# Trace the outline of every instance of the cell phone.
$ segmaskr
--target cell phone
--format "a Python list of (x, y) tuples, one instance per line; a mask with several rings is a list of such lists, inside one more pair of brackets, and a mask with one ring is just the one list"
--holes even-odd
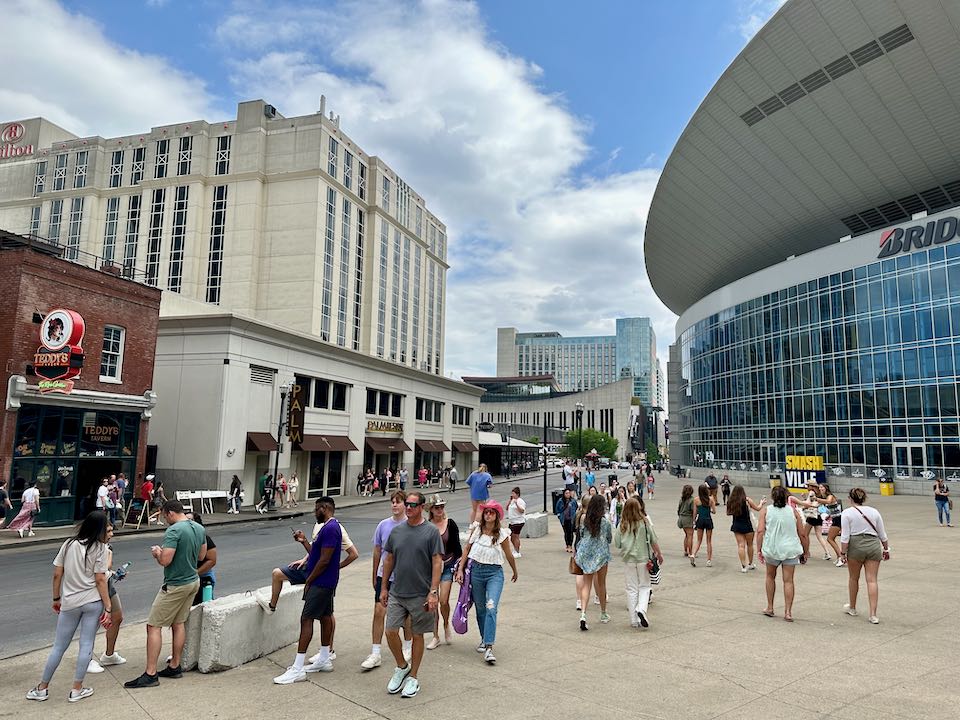
[(290, 529), (293, 534), (294, 534), (298, 531), (292, 526), (290, 526)]

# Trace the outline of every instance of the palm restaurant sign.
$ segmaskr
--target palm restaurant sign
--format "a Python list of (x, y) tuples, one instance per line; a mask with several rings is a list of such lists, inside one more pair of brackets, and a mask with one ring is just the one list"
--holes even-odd
[(33, 363), (35, 372), (41, 379), (38, 385), (40, 393), (58, 392), (68, 394), (72, 392), (74, 385), (74, 379), (80, 376), (84, 359), (82, 344), (85, 328), (84, 321), (81, 315), (73, 310), (63, 309), (54, 309), (46, 315), (40, 325), (40, 346), (35, 354)]

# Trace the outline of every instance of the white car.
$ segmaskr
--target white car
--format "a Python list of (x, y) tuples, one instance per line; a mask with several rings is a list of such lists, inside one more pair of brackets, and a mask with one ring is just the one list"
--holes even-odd
[(625, 462), (620, 462), (617, 467), (618, 469), (623, 470), (629, 470), (631, 467), (629, 463), (624, 461)]
[(560, 468), (564, 467), (564, 461), (560, 460), (553, 460), (552, 463), (552, 467), (556, 468)]

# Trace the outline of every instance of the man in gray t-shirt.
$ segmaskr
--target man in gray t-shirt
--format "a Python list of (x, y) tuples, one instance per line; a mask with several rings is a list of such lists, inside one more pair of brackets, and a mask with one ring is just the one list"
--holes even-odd
[[(397, 664), (387, 688), (392, 695), (402, 690), (402, 697), (414, 697), (419, 691), (418, 672), (424, 649), (423, 634), (434, 630), (438, 601), (438, 594), (442, 565), (443, 544), (437, 527), (423, 517), (424, 495), (419, 492), (412, 492), (406, 496), (405, 509), (406, 523), (398, 525), (391, 531), (384, 545), (383, 577), (389, 578), (393, 572), (393, 583), (388, 587), (386, 583), (382, 585), (380, 601), (387, 608), (386, 633), (388, 644)], [(410, 620), (413, 634), (411, 662), (405, 662), (399, 632), (408, 617)]]

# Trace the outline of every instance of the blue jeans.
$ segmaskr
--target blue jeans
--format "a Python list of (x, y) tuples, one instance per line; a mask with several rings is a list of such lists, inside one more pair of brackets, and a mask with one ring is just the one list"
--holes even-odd
[(942, 524), (944, 515), (946, 515), (946, 521), (949, 525), (951, 522), (951, 516), (949, 508), (949, 499), (936, 499), (935, 501), (937, 509), (938, 518), (938, 522)]
[(495, 641), (498, 605), (504, 584), (504, 574), (501, 566), (474, 562), (471, 571), (471, 592), (476, 612), (478, 627), (484, 643), (488, 645), (493, 645)]

